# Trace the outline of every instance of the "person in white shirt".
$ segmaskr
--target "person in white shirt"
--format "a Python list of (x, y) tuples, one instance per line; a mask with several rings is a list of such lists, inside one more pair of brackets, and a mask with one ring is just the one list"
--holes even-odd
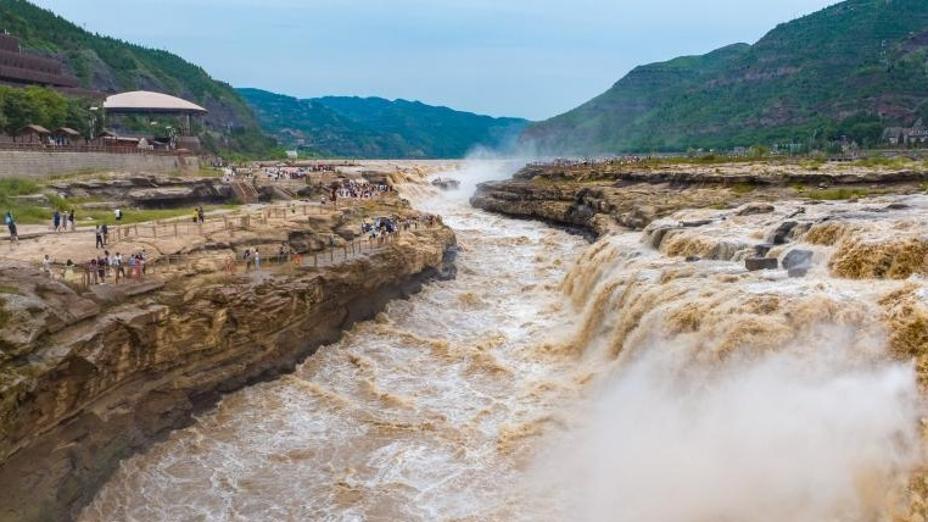
[(123, 258), (118, 251), (112, 258), (111, 264), (115, 272), (115, 278), (117, 283), (119, 282), (120, 278), (125, 279), (126, 275), (124, 266), (123, 262)]

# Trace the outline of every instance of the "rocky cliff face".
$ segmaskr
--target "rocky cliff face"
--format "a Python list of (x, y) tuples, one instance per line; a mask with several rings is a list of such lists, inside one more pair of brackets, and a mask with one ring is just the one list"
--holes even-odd
[[(281, 240), (274, 234), (244, 234), (233, 241), (205, 247), (191, 270), (114, 293), (80, 291), (24, 266), (5, 266), (0, 271), (0, 520), (67, 520), (86, 503), (124, 457), (141, 450), (167, 432), (190, 422), (192, 413), (214, 404), (221, 394), (288, 371), (322, 345), (334, 341), (351, 323), (371, 317), (392, 299), (409, 294), (430, 278), (448, 275), (454, 235), (447, 227), (421, 227), (380, 249), (330, 268), (303, 268), (234, 275), (217, 268), (237, 246), (268, 244)], [(307, 230), (304, 235), (317, 236), (319, 231)]]

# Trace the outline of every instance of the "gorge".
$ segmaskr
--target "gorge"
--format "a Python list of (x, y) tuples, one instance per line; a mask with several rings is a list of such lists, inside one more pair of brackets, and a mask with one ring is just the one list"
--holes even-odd
[[(924, 0), (827, 0), (726, 2), (387, 2), (177, 1), (151, 8), (92, 0), (0, 0), (0, 99), (0, 398), (0, 522), (407, 522), (928, 522), (928, 146), (928, 3)], [(659, 56), (680, 58), (634, 67)]]
[[(428, 185), (408, 184), (401, 189), (424, 211), (442, 214), (458, 238), (457, 278), (433, 283), (409, 300), (391, 303), (374, 321), (358, 324), (340, 342), (324, 347), (289, 376), (232, 393), (194, 423), (125, 462), (79, 516), (79, 520), (262, 520), (291, 519), (514, 520), (922, 520), (924, 509), (922, 402), (926, 305), (923, 219), (928, 198), (902, 183), (893, 193), (852, 201), (817, 202), (796, 198), (767, 203), (764, 190), (727, 201), (731, 187), (715, 187), (717, 203), (707, 208), (663, 208), (637, 227), (618, 227), (604, 204), (587, 223), (571, 218), (588, 200), (563, 198), (565, 187), (549, 178), (530, 181), (535, 197), (507, 211), (572, 226), (589, 226), (600, 238), (591, 245), (581, 236), (532, 221), (512, 220), (469, 208), (465, 201), (476, 180), (506, 176), (499, 163), (483, 162), (452, 174), (464, 181), (465, 191), (440, 194)], [(782, 260), (794, 249), (812, 252), (805, 277), (789, 277), (785, 270), (747, 272), (742, 261), (769, 238), (774, 241), (768, 256)], [(526, 180), (482, 184), (473, 202), (488, 201)], [(612, 200), (627, 202), (647, 190), (619, 182)], [(688, 189), (655, 186), (650, 195), (672, 205), (667, 195)], [(564, 205), (565, 212), (527, 212), (528, 206)], [(771, 238), (790, 219), (799, 222), (782, 238)]]

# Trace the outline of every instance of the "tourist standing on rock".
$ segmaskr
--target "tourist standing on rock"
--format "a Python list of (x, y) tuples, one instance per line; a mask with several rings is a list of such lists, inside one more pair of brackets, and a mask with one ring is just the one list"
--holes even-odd
[(52, 221), (53, 227), (53, 231), (57, 233), (60, 231), (62, 221), (62, 217), (60, 211), (55, 210)]
[(75, 213), (73, 207), (69, 212), (67, 216), (67, 221), (71, 231), (75, 231)]
[(124, 279), (126, 278), (126, 274), (125, 269), (123, 265), (123, 259), (120, 253), (116, 252), (115, 256), (113, 258), (113, 265), (115, 272), (115, 278), (117, 285), (120, 280), (120, 275)]
[(104, 241), (102, 229), (101, 225), (96, 225), (95, 231), (96, 243), (96, 247), (94, 248), (100, 249), (104, 247)]
[(260, 260), (261, 262), (259, 250), (255, 247), (254, 254), (255, 271), (260, 271)]
[(8, 228), (10, 236), (10, 246), (12, 250), (15, 242), (18, 242), (18, 235), (17, 228), (14, 217), (12, 211), (7, 211), (5, 215), (5, 222)]
[(121, 209), (118, 208), (114, 210), (115, 221), (119, 222), (122, 220), (123, 214)]
[(108, 226), (106, 223), (102, 223), (101, 230), (103, 238), (103, 243), (104, 245), (108, 245)]
[(87, 266), (87, 284), (89, 285), (93, 284), (94, 285), (98, 284), (97, 259), (91, 259)]
[(203, 224), (205, 221), (205, 213), (203, 208), (202, 206), (197, 208), (197, 216), (200, 224)]
[(96, 268), (97, 266), (97, 273), (98, 279), (100, 284), (104, 284), (106, 279), (106, 273), (107, 261), (106, 257), (101, 257), (97, 259)]
[(43, 261), (42, 262), (42, 269), (47, 275), (51, 276), (51, 268), (52, 262), (49, 255), (45, 253)]

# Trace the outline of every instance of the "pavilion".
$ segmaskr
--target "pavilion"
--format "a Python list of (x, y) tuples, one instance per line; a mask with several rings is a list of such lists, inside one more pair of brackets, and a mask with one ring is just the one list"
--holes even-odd
[(114, 115), (137, 115), (141, 114), (156, 115), (179, 116), (184, 118), (180, 134), (185, 137), (179, 140), (188, 149), (199, 147), (199, 141), (191, 136), (192, 118), (202, 116), (208, 113), (206, 109), (196, 104), (180, 98), (166, 94), (147, 91), (133, 91), (113, 95), (108, 97), (103, 104), (103, 108), (107, 116)]

